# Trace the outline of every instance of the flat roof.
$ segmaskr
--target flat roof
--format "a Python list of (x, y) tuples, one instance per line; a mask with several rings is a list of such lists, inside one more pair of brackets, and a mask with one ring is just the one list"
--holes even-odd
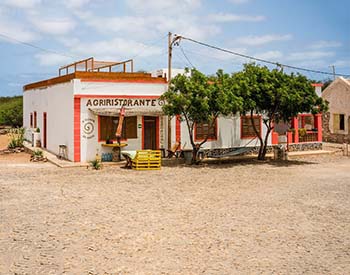
[(23, 91), (25, 91), (33, 89), (46, 87), (57, 84), (68, 82), (74, 79), (80, 79), (87, 82), (118, 82), (141, 83), (145, 83), (166, 84), (167, 82), (166, 78), (162, 77), (152, 77), (151, 73), (117, 72), (105, 72), (87, 71), (89, 72), (81, 71), (75, 71), (75, 72), (68, 74), (28, 84), (23, 87)]

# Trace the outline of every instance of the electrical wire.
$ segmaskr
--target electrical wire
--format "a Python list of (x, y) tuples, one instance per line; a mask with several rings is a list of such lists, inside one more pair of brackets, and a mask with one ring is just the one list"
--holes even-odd
[(179, 45), (180, 49), (183, 55), (191, 66), (193, 67), (191, 68), (195, 68), (195, 67), (189, 59), (187, 55), (185, 53), (180, 43)]
[(9, 36), (2, 33), (0, 33), (0, 36), (8, 40), (11, 40), (24, 45), (34, 48), (38, 50), (43, 51), (49, 53), (54, 53), (52, 54), (60, 55), (66, 57), (72, 58), (76, 58), (78, 56), (74, 56), (63, 53), (48, 49), (46, 49), (42, 47), (35, 45), (31, 43), (25, 42)]
[(226, 49), (216, 46), (205, 43), (194, 39), (182, 36), (180, 36), (182, 40), (187, 40), (200, 45), (217, 50), (224, 52), (244, 58), (268, 64), (273, 65), (280, 67), (284, 67), (300, 71), (304, 71), (313, 73), (329, 75), (333, 76), (337, 76), (350, 77), (350, 75), (334, 73), (317, 70), (310, 69), (306, 68), (289, 65), (271, 61), (251, 56), (239, 53)]

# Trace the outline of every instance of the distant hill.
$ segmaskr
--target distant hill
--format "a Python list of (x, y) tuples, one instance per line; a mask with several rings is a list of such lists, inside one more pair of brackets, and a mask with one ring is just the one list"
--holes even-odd
[(23, 97), (21, 96), (16, 96), (12, 97), (0, 97), (0, 125), (4, 125), (9, 126), (18, 127), (22, 126), (23, 122)]

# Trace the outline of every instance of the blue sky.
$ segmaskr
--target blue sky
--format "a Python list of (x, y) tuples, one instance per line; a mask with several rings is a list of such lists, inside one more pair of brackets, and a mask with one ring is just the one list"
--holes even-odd
[[(232, 50), (237, 52), (287, 64), (331, 72), (330, 65), (335, 65), (337, 73), (350, 75), (350, 1), (346, 0), (331, 1), (327, 0), (189, 0), (65, 0), (58, 1), (47, 0), (0, 0), (0, 34), (14, 39), (0, 37), (0, 56), (2, 63), (0, 70), (0, 96), (21, 95), (23, 85), (32, 82), (57, 76), (59, 66), (92, 56), (101, 60), (119, 61), (134, 58), (136, 70), (152, 70), (167, 67), (167, 32), (169, 31)], [(184, 52), (192, 64), (203, 72), (210, 74), (221, 68), (228, 72), (238, 71), (247, 60), (193, 44), (184, 40), (180, 43)], [(181, 68), (190, 66), (179, 47), (175, 47), (174, 52), (173, 67)], [(15, 41), (29, 43), (59, 53), (45, 52), (22, 44)], [(328, 76), (311, 73), (304, 73), (310, 78), (322, 80)]]

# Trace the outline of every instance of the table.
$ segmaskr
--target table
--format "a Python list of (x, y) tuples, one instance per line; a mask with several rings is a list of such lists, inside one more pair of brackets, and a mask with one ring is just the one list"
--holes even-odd
[(129, 144), (124, 143), (118, 144), (119, 143), (114, 143), (112, 144), (102, 144), (103, 147), (108, 147), (113, 148), (112, 150), (113, 154), (113, 158), (112, 161), (120, 161), (121, 159), (121, 148), (125, 147)]

